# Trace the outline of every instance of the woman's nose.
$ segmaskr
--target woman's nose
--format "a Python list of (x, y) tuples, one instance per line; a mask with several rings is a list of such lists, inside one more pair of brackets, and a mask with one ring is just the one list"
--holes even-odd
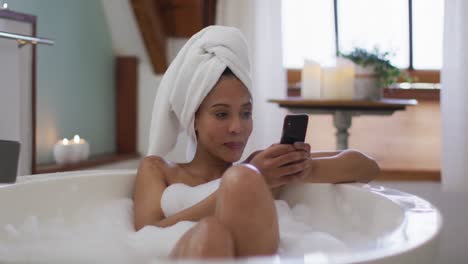
[(242, 123), (240, 119), (241, 118), (236, 117), (232, 119), (230, 123), (229, 130), (230, 133), (236, 133), (236, 134), (241, 132), (242, 130)]

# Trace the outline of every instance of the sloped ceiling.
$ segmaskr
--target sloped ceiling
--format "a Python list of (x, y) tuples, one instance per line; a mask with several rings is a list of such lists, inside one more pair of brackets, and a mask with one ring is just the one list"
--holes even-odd
[(164, 73), (168, 65), (166, 53), (167, 37), (188, 38), (206, 26), (213, 25), (215, 21), (216, 5), (216, 0), (130, 0), (131, 5), (136, 18), (139, 29), (143, 38), (146, 49), (150, 57), (154, 72), (159, 74)]

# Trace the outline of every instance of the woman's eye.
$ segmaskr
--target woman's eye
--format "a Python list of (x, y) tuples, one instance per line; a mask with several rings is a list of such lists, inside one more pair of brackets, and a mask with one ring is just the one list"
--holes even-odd
[(219, 113), (217, 113), (214, 115), (218, 118), (224, 118), (228, 116), (228, 114), (223, 112)]
[(242, 113), (242, 117), (246, 119), (250, 118), (252, 116), (252, 112), (251, 111), (247, 111)]

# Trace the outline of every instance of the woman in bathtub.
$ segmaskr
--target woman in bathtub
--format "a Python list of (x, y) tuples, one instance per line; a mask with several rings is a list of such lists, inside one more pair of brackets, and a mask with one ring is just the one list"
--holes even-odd
[[(161, 155), (150, 155), (141, 160), (136, 179), (134, 197), (134, 229), (139, 230), (146, 226), (171, 227), (181, 222), (192, 221), (192, 225), (178, 237), (169, 254), (170, 257), (179, 258), (236, 257), (266, 255), (271, 255), (277, 252), (280, 239), (277, 214), (274, 201), (283, 187), (292, 182), (321, 182), (336, 183), (357, 181), (367, 182), (375, 178), (380, 170), (374, 160), (356, 150), (348, 150), (336, 152), (311, 152), (308, 144), (298, 142), (292, 145), (274, 144), (264, 150), (256, 151), (245, 161), (236, 166), (232, 164), (239, 161), (252, 130), (252, 111), (254, 103), (250, 90), (250, 83), (243, 70), (248, 69), (248, 62), (242, 61), (246, 56), (243, 37), (236, 29), (221, 27), (210, 27), (191, 38), (166, 73), (165, 78), (177, 82), (184, 67), (173, 68), (178, 65), (183, 65), (194, 56), (190, 51), (202, 47), (202, 51), (210, 55), (203, 64), (196, 60), (198, 70), (188, 74), (199, 75), (212, 58), (230, 65), (209, 68), (212, 73), (221, 67), (221, 73), (217, 74), (214, 85), (208, 83), (204, 95), (199, 95), (199, 102), (192, 106), (193, 118), (187, 121), (185, 127), (193, 128), (196, 143), (193, 159), (185, 163), (174, 163), (161, 157), (164, 152), (158, 152), (158, 143), (151, 152)], [(164, 211), (166, 190), (171, 185), (179, 183), (196, 188), (213, 182), (219, 180), (219, 186), (188, 208), (183, 208), (169, 215)], [(191, 102), (183, 105), (168, 107), (178, 118), (168, 115), (178, 123), (183, 123), (183, 114), (177, 113), (178, 109), (184, 113), (190, 112), (186, 105), (196, 101), (196, 87), (191, 90), (188, 86), (193, 85), (194, 79), (201, 80), (197, 86), (206, 86), (206, 78), (189, 76), (184, 82), (169, 87), (167, 91), (174, 89), (188, 89), (180, 92), (190, 98)], [(236, 46), (226, 51), (206, 48), (218, 45), (225, 47), (230, 44)], [(158, 104), (155, 103), (156, 116), (166, 109), (161, 105), (162, 110), (156, 110)], [(158, 90), (157, 97), (171, 97)], [(167, 142), (153, 138), (153, 143), (160, 141), (163, 147)], [(152, 128), (156, 123), (164, 125), (153, 117)], [(166, 89), (167, 82), (162, 82), (160, 89)], [(231, 63), (235, 55), (239, 62)], [(184, 123), (175, 127), (184, 129)], [(171, 105), (170, 99), (166, 98), (160, 102), (168, 101)], [(218, 43), (227, 38), (226, 43)], [(228, 34), (224, 38), (220, 34)], [(201, 54), (199, 49), (195, 54)], [(223, 60), (226, 56), (231, 59)]]

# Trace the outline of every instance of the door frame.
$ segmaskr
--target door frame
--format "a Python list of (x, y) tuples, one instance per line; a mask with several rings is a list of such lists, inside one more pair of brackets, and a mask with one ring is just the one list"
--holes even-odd
[[(36, 59), (37, 49), (36, 45), (32, 45), (32, 61), (31, 70), (32, 74), (31, 83), (31, 96), (32, 94), (31, 103), (31, 111), (32, 109), (31, 118), (31, 132), (32, 136), (31, 143), (31, 159), (30, 168), (31, 174), (36, 174)], [(14, 21), (27, 23), (31, 24), (32, 30), (32, 36), (36, 38), (37, 30), (37, 17), (33, 15), (13, 11), (6, 9), (7, 10), (0, 9), (0, 18)]]

